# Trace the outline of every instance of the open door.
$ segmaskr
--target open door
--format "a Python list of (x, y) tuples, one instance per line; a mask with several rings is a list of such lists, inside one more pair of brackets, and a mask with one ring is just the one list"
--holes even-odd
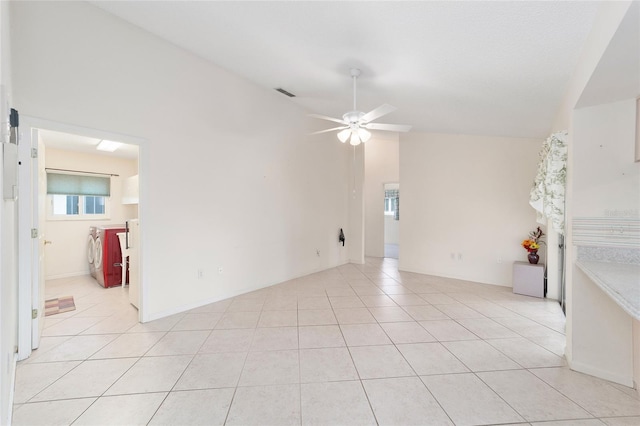
[(37, 259), (33, 266), (34, 271), (33, 278), (33, 284), (34, 290), (32, 294), (32, 301), (34, 306), (38, 306), (38, 315), (33, 325), (32, 342), (32, 348), (35, 349), (39, 347), (40, 338), (44, 327), (45, 305), (45, 265), (44, 261), (45, 249), (45, 245), (49, 242), (45, 240), (46, 230), (46, 213), (47, 180), (45, 168), (45, 149), (43, 140), (35, 128), (37, 139), (38, 154), (35, 163), (35, 167), (37, 171), (37, 180), (34, 184), (35, 196), (37, 212), (35, 213), (37, 217), (38, 240), (34, 247), (34, 259)]
[(44, 264), (43, 260), (45, 239), (44, 234), (45, 219), (44, 212), (46, 193), (46, 176), (44, 168), (44, 148), (37, 129), (33, 129), (27, 126), (26, 131), (22, 132), (19, 147), (19, 165), (18, 218), (19, 236), (18, 240), (19, 262), (19, 292), (18, 355), (20, 360), (29, 356), (32, 349), (39, 347), (40, 337), (44, 323)]

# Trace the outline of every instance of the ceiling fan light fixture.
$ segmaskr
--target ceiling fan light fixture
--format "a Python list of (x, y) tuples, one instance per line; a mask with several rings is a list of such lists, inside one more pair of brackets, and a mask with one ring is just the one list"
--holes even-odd
[(347, 128), (341, 131), (337, 134), (338, 139), (343, 143), (344, 143), (348, 140), (351, 135), (351, 130)]
[(359, 138), (363, 143), (368, 141), (371, 138), (372, 134), (367, 130), (363, 128), (359, 128), (357, 131)]
[(356, 146), (360, 144), (361, 142), (357, 132), (355, 131), (354, 130), (351, 134), (350, 143), (351, 145)]
[(367, 129), (400, 132), (406, 132), (410, 130), (412, 126), (390, 124), (374, 123), (373, 121), (396, 110), (397, 108), (388, 104), (384, 104), (366, 113), (357, 110), (356, 95), (356, 82), (361, 73), (359, 69), (351, 69), (351, 76), (353, 80), (353, 110), (346, 112), (341, 119), (323, 115), (315, 114), (311, 114), (308, 116), (338, 123), (342, 126), (315, 132), (311, 134), (318, 134), (338, 130), (338, 139), (344, 144), (348, 138), (350, 140), (350, 144), (354, 146), (367, 142), (372, 136), (371, 132)]

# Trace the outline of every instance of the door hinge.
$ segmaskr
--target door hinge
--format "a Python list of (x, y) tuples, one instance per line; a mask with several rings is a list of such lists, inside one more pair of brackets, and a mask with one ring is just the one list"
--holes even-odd
[(38, 158), (38, 149), (36, 148), (32, 148), (31, 151), (31, 158)]
[(32, 319), (36, 319), (38, 316), (38, 310), (36, 309), (32, 309)]
[(36, 228), (32, 228), (31, 231), (31, 238), (33, 239), (38, 238), (38, 229)]

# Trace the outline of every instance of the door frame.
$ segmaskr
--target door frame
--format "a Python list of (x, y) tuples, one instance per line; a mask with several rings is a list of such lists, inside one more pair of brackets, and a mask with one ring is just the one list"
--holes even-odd
[[(140, 232), (140, 249), (143, 254), (144, 236), (143, 227), (145, 190), (144, 167), (147, 153), (145, 139), (133, 136), (95, 129), (28, 116), (21, 115), (20, 136), (35, 129), (49, 130), (86, 136), (100, 139), (117, 140), (127, 144), (137, 145), (139, 149), (138, 156), (139, 193), (138, 217), (141, 221)], [(27, 268), (19, 269), (18, 286), (18, 359), (21, 360), (29, 357), (32, 351), (32, 302), (34, 295), (38, 290), (33, 287), (38, 284), (33, 282), (31, 271)], [(145, 317), (144, 312), (148, 291), (144, 282), (144, 256), (141, 256), (139, 268), (140, 280), (140, 294), (138, 319), (141, 323)], [(31, 224), (24, 221), (19, 221), (18, 228), (18, 243), (20, 247), (30, 246), (32, 242), (30, 235)], [(32, 265), (37, 262), (38, 250), (23, 253), (19, 247), (18, 259), (19, 264)], [(19, 186), (26, 185), (31, 188), (35, 184), (37, 189), (37, 182), (33, 182), (34, 174), (30, 173), (31, 180), (27, 182), (19, 182)], [(39, 319), (44, 320), (44, 312), (38, 312)], [(27, 256), (26, 263), (24, 258), (20, 256)], [(44, 270), (39, 272), (44, 275)], [(32, 217), (35, 210), (32, 209)]]

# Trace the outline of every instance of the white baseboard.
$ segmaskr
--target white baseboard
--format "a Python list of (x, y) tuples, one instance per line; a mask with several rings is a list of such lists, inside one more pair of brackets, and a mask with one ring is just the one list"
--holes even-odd
[(620, 375), (607, 371), (585, 364), (578, 362), (572, 361), (574, 362), (569, 362), (569, 366), (572, 370), (583, 373), (593, 376), (619, 384), (632, 388), (634, 387), (633, 377), (629, 376), (629, 377)]
[(260, 290), (266, 288), (291, 280), (299, 278), (319, 272), (338, 267), (350, 263), (349, 261), (345, 261), (326, 268), (320, 268), (288, 278), (282, 281), (275, 282), (256, 287), (246, 288), (233, 292), (228, 293), (208, 299), (198, 301), (193, 303), (162, 311), (150, 314), (140, 320), (144, 323), (184, 312), (210, 304), (254, 291)]
[(85, 275), (89, 275), (89, 271), (80, 271), (82, 272), (77, 272), (60, 274), (45, 276), (45, 281), (59, 279), (75, 277)]
[(407, 268), (399, 264), (398, 268), (400, 272), (405, 272), (416, 273), (426, 275), (430, 275), (438, 277), (454, 279), (464, 281), (477, 283), (496, 286), (499, 287), (506, 287), (511, 288), (512, 286), (508, 284), (501, 284), (499, 283), (482, 281), (468, 277), (452, 274), (444, 274), (437, 271), (433, 271), (425, 270), (418, 268)]

